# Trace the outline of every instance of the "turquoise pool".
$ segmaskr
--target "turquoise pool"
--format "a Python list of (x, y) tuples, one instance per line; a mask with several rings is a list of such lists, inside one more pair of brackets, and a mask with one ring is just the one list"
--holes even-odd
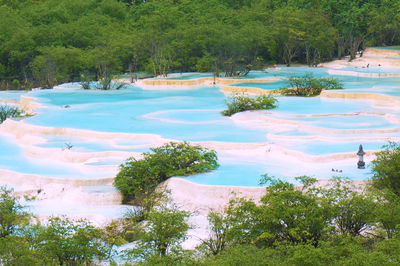
[(386, 47), (370, 47), (376, 49), (393, 50), (399, 50), (400, 52), (400, 46), (390, 46)]
[(15, 139), (11, 136), (0, 134), (0, 169), (3, 169), (17, 172), (25, 174), (34, 174), (49, 177), (77, 179), (111, 177), (115, 174), (113, 171), (96, 171), (96, 169), (88, 167), (82, 167), (79, 164), (73, 163), (62, 162), (56, 159), (47, 158), (45, 159), (27, 156), (23, 147), (19, 145)]
[(0, 91), (0, 99), (13, 100), (19, 100), (21, 95), (24, 95), (28, 93), (25, 91)]
[[(222, 117), (221, 112), (225, 107), (226, 95), (221, 92), (222, 87), (199, 87), (187, 89), (160, 86), (152, 91), (135, 86), (129, 86), (117, 91), (82, 90), (77, 82), (59, 85), (57, 89), (28, 92), (0, 92), (0, 98), (18, 100), (22, 94), (35, 97), (42, 106), (36, 116), (24, 119), (24, 123), (48, 127), (70, 128), (112, 133), (152, 134), (170, 140), (203, 142), (217, 150), (220, 166), (216, 171), (184, 178), (195, 183), (210, 185), (258, 186), (261, 175), (266, 174), (294, 182), (294, 177), (304, 175), (325, 179), (337, 176), (347, 177), (353, 180), (364, 180), (371, 177), (370, 160), (366, 169), (357, 169), (357, 157), (346, 159), (330, 159), (330, 155), (340, 156), (345, 153), (356, 153), (359, 145), (363, 144), (365, 152), (379, 150), (390, 139), (399, 139), (400, 111), (393, 109), (391, 105), (378, 106), (369, 101), (314, 97), (278, 97), (278, 108), (271, 110), (246, 113), (231, 117)], [(38, 141), (30, 145), (21, 142), (7, 132), (0, 135), (0, 168), (26, 174), (34, 174), (46, 177), (85, 180), (92, 182), (94, 178), (115, 177), (118, 167), (130, 153), (147, 152), (154, 146), (160, 144), (158, 138), (133, 137), (93, 138), (88, 135), (80, 137), (60, 134), (20, 133), (22, 139), (30, 137)], [(287, 78), (312, 73), (317, 77), (335, 77), (344, 83), (343, 93), (378, 93), (391, 96), (400, 96), (400, 78), (361, 77), (348, 75), (330, 75), (326, 68), (290, 67), (279, 66), (264, 70), (251, 72), (246, 78), (275, 78), (279, 81), (264, 83), (241, 83), (234, 86), (256, 87), (269, 90), (287, 86)], [(36, 214), (55, 215), (99, 215), (109, 218), (121, 218), (128, 209), (124, 205), (82, 206), (77, 203), (56, 203), (50, 200), (28, 202), (31, 211)], [(89, 195), (113, 193), (117, 190), (110, 183), (93, 186), (81, 186), (81, 192)], [(184, 73), (171, 75), (168, 79), (192, 79), (212, 76), (212, 73)], [(362, 73), (385, 73), (383, 69), (348, 68), (343, 70)], [(67, 152), (91, 158), (82, 160), (65, 160)], [(17, 189), (24, 189), (23, 185), (7, 184)], [(71, 151), (66, 150), (66, 144), (72, 145)], [(38, 149), (42, 155), (33, 156)], [(57, 150), (57, 156), (50, 155)], [(393, 119), (388, 120), (386, 114)]]
[[(376, 138), (380, 141), (370, 140), (364, 144), (367, 150), (376, 150), (386, 142), (381, 139), (398, 137), (398, 132), (381, 133), (378, 131), (400, 127), (397, 122), (389, 121), (380, 115), (371, 115), (375, 113), (387, 113), (399, 118), (400, 113), (389, 108), (378, 108), (368, 101), (336, 99), (317, 97), (310, 98), (298, 97), (278, 97), (278, 108), (262, 112), (250, 112), (240, 121), (234, 118), (224, 117), (219, 113), (225, 108), (226, 95), (221, 92), (221, 87), (202, 87), (186, 90), (170, 88), (159, 88), (155, 90), (146, 90), (139, 87), (129, 86), (118, 91), (82, 91), (78, 83), (61, 84), (57, 90), (12, 93), (4, 92), (4, 98), (16, 99), (25, 94), (37, 98), (44, 108), (37, 109), (38, 115), (25, 119), (26, 123), (43, 126), (81, 129), (105, 132), (114, 132), (155, 134), (167, 139), (232, 144), (242, 143), (263, 144), (276, 141), (273, 136), (294, 138), (277, 144), (289, 150), (298, 151), (311, 155), (321, 155), (351, 152), (358, 147), (358, 142), (347, 140), (348, 136), (354, 138), (357, 134), (343, 132), (334, 134), (304, 130), (296, 124), (289, 126), (285, 123), (271, 125), (270, 122), (258, 122), (259, 117), (273, 118), (288, 122), (295, 122), (312, 127), (330, 130), (373, 130), (358, 136)], [(0, 168), (25, 173), (29, 173), (55, 177), (80, 178), (106, 177), (116, 175), (113, 171), (96, 171), (96, 167), (119, 165), (123, 161), (118, 157), (99, 158), (80, 164), (63, 162), (52, 159), (41, 160), (28, 156), (24, 147), (18, 145), (17, 141), (7, 137), (0, 137)], [(282, 161), (278, 160), (269, 162), (243, 160), (238, 149), (236, 158), (220, 153), (221, 167), (214, 172), (192, 177), (188, 179), (203, 184), (250, 186), (256, 186), (261, 174), (267, 173), (286, 178), (291, 178), (296, 175), (307, 174), (322, 178), (329, 178), (333, 173), (328, 170), (339, 167), (318, 165), (303, 167), (301, 162), (295, 162), (293, 169), (281, 169)], [(279, 67), (252, 72), (245, 78), (258, 78), (275, 77), (282, 80), (269, 83), (243, 83), (236, 86), (253, 86), (265, 89), (274, 89), (285, 85), (287, 77), (300, 76), (311, 72), (317, 77), (333, 76), (341, 80), (346, 88), (341, 92), (372, 92), (395, 96), (400, 95), (399, 78), (373, 78), (328, 74), (329, 69), (321, 68), (295, 67)], [(44, 149), (63, 149), (67, 143), (73, 145), (72, 151), (80, 153), (116, 151), (127, 152), (144, 152), (154, 145), (152, 141), (142, 140), (138, 141), (119, 139), (106, 140), (52, 135), (39, 135), (46, 140), (35, 146)], [(351, 172), (353, 165), (347, 161), (338, 163), (349, 177), (355, 179), (366, 179), (370, 172)], [(209, 76), (212, 73), (184, 73), (171, 75), (170, 79), (190, 79)], [(303, 141), (298, 138), (314, 136), (334, 136), (336, 142), (318, 141)], [(347, 71), (373, 71), (348, 67)], [(252, 126), (245, 123), (254, 119)], [(358, 112), (365, 115), (350, 115)]]

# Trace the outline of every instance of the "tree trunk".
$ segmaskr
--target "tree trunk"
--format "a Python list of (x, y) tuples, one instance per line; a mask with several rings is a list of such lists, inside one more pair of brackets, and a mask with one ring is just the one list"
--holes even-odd
[(345, 47), (346, 47), (344, 38), (341, 35), (337, 40), (337, 52), (338, 52), (337, 56), (339, 60), (342, 59), (343, 54), (344, 56)]
[(284, 53), (284, 60), (287, 66), (289, 67), (291, 66), (291, 62), (296, 53), (296, 48), (292, 48), (287, 44), (285, 44)]
[(350, 35), (349, 40), (350, 47), (349, 45), (350, 58), (349, 61), (351, 61), (355, 59), (356, 57), (356, 53), (358, 50), (363, 41), (363, 37), (361, 36), (356, 36)]
[(310, 60), (311, 49), (309, 45), (306, 45), (305, 49), (306, 55), (306, 62), (308, 66), (311, 66), (311, 58)]
[(320, 62), (320, 53), (319, 49), (315, 49), (313, 55), (313, 66), (316, 67), (317, 67)]

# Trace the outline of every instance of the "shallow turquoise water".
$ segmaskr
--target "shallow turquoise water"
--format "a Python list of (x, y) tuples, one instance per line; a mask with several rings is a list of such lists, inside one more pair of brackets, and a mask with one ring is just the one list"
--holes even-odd
[[(36, 97), (45, 107), (39, 110), (39, 115), (25, 119), (29, 123), (46, 126), (84, 129), (108, 132), (144, 133), (157, 134), (169, 139), (193, 141), (208, 141), (258, 143), (269, 143), (268, 134), (274, 134), (282, 136), (313, 136), (316, 132), (303, 132), (300, 128), (293, 127), (274, 132), (261, 126), (249, 127), (219, 114), (225, 107), (225, 96), (218, 87), (205, 87), (187, 90), (174, 89), (148, 90), (130, 86), (118, 91), (86, 91), (78, 89), (80, 85), (76, 83), (62, 84), (58, 90), (47, 90), (31, 92), (29, 96)], [(303, 122), (307, 125), (330, 129), (386, 129), (399, 126), (388, 121), (379, 116), (365, 115), (349, 116), (307, 117), (295, 117), (299, 115), (308, 115), (363, 112), (377, 112), (376, 108), (368, 101), (321, 98), (287, 97), (278, 97), (278, 108), (263, 112), (249, 113), (249, 119), (253, 115)], [(251, 162), (222, 155), (219, 169), (213, 172), (195, 176), (187, 179), (204, 184), (256, 186), (261, 174), (268, 173), (278, 177), (287, 178), (304, 174), (313, 175), (319, 178), (328, 178), (336, 174), (331, 172), (331, 168), (343, 168), (343, 173), (353, 179), (366, 179), (369, 175), (369, 171), (354, 171), (354, 165), (347, 162), (337, 166), (327, 164), (323, 166), (305, 167), (296, 162), (292, 168), (282, 169), (282, 162)], [(86, 178), (106, 176), (110, 174), (79, 170), (76, 165), (47, 160), (43, 161), (26, 157), (23, 148), (5, 138), (0, 138), (0, 167), (24, 173), (33, 173), (48, 176), (72, 178)], [(116, 150), (121, 151), (148, 151), (152, 142), (116, 140), (112, 143), (86, 139), (57, 136), (40, 136), (46, 138), (48, 142), (38, 145), (43, 148), (64, 148), (66, 142), (73, 145), (72, 151), (90, 152)], [(388, 95), (400, 95), (399, 78), (373, 78), (339, 75), (333, 75), (343, 81), (345, 89), (341, 92), (376, 92)], [(328, 77), (328, 69), (318, 68), (296, 67), (280, 67), (263, 71), (251, 72), (246, 78), (258, 78), (275, 77), (283, 79), (276, 82), (266, 83), (243, 83), (236, 86), (253, 86), (265, 89), (273, 89), (285, 86), (287, 77), (300, 76), (310, 72), (317, 77)], [(339, 141), (341, 137), (354, 137), (354, 134), (340, 134), (337, 142), (311, 141), (304, 141), (281, 143), (285, 148), (296, 150), (315, 155), (334, 153), (351, 152), (358, 148), (359, 143), (354, 141)], [(121, 163), (119, 158), (106, 158), (86, 163), (86, 166), (94, 168), (99, 165), (117, 165)], [(186, 73), (182, 75), (177, 74), (170, 77), (177, 79), (190, 79), (210, 75), (210, 73)], [(371, 141), (363, 143), (366, 150), (376, 150), (386, 142), (382, 141)], [(362, 136), (397, 137), (398, 132), (383, 134), (373, 133)], [(25, 92), (5, 94), (4, 98), (16, 98)], [(364, 69), (348, 68), (347, 71), (373, 71), (373, 69)], [(101, 191), (106, 192), (109, 188), (105, 187), (87, 191)], [(379, 109), (379, 112), (391, 112), (399, 117), (400, 113)], [(123, 145), (117, 148), (112, 144)]]
[(10, 136), (0, 135), (0, 169), (4, 169), (18, 172), (26, 174), (35, 174), (49, 177), (68, 178), (78, 179), (85, 178), (89, 178), (108, 177), (113, 176), (113, 172), (108, 172), (86, 171), (80, 168), (76, 165), (72, 163), (65, 163), (55, 160), (48, 159), (44, 160), (37, 158), (27, 157), (24, 153), (24, 149), (18, 145), (16, 141)]
[(374, 67), (366, 68), (368, 67), (363, 68), (349, 67), (347, 68), (343, 68), (339, 70), (342, 71), (350, 71), (362, 73), (374, 73), (378, 74), (391, 73), (400, 73), (400, 69), (396, 68), (378, 67)]
[(172, 73), (174, 74), (169, 74), (168, 77), (164, 78), (154, 78), (152, 79), (162, 80), (166, 79), (177, 80), (189, 80), (206, 77), (212, 77), (214, 76), (213, 73)]
[[(255, 129), (251, 130), (238, 127), (229, 119), (219, 115), (225, 106), (225, 96), (215, 87), (209, 87), (186, 91), (146, 91), (139, 88), (131, 87), (123, 90), (102, 92), (98, 91), (56, 91), (49, 93), (40, 92), (35, 95), (43, 103), (51, 107), (42, 110), (39, 116), (28, 118), (28, 122), (39, 125), (85, 129), (109, 132), (146, 133), (158, 134), (166, 138), (178, 139), (191, 141), (210, 140), (237, 142), (250, 142), (265, 141), (264, 132)], [(188, 123), (180, 123), (168, 122), (156, 118), (151, 120), (145, 116), (158, 111), (184, 109), (190, 112), (180, 114), (180, 119)], [(192, 123), (192, 115), (198, 120), (210, 121), (206, 124), (202, 123)], [(67, 104), (71, 108), (62, 108)]]
[(350, 113), (358, 111), (372, 111), (373, 109), (371, 103), (363, 101), (351, 100), (347, 100), (332, 98), (308, 97), (277, 97), (278, 101), (278, 109), (269, 110), (274, 113), (278, 113), (294, 115), (319, 114), (347, 113)]
[(361, 140), (357, 141), (332, 141), (312, 140), (307, 141), (302, 141), (287, 143), (287, 147), (288, 149), (301, 151), (309, 154), (316, 155), (324, 155), (334, 153), (352, 153), (350, 152), (356, 153), (360, 144), (362, 144), (364, 151), (374, 151), (379, 150), (388, 142), (384, 141), (373, 141), (375, 142)]
[(0, 91), (0, 99), (15, 100), (19, 100), (21, 95), (23, 95), (27, 93), (26, 91)]
[(106, 193), (115, 192), (118, 190), (113, 186), (109, 186), (104, 185), (100, 186), (83, 186), (82, 189), (83, 192), (92, 193)]
[[(275, 143), (286, 149), (313, 155), (325, 155), (337, 153), (356, 153), (361, 143), (366, 151), (380, 150), (387, 142), (381, 138), (399, 137), (399, 132), (380, 133), (375, 129), (389, 129), (400, 125), (368, 113), (388, 113), (400, 118), (400, 112), (375, 107), (369, 101), (322, 98), (286, 97), (278, 97), (278, 105), (277, 109), (260, 112), (247, 112), (248, 118), (261, 117), (272, 118), (302, 122), (306, 125), (327, 129), (326, 133), (307, 131), (297, 126), (286, 126), (278, 123), (271, 125), (280, 129), (275, 131), (261, 122), (256, 122), (252, 127), (219, 114), (225, 107), (226, 96), (221, 92), (219, 87), (204, 87), (186, 90), (172, 88), (156, 90), (143, 90), (142, 88), (129, 86), (119, 91), (81, 91), (78, 83), (61, 84), (58, 90), (48, 90), (29, 92), (0, 92), (0, 98), (17, 100), (22, 94), (35, 97), (44, 105), (36, 116), (25, 119), (25, 122), (45, 126), (84, 129), (107, 132), (144, 133), (157, 134), (165, 138), (178, 140), (256, 143)], [(357, 159), (319, 163), (306, 163), (299, 159), (290, 157), (277, 158), (271, 156), (264, 160), (244, 154), (240, 150), (234, 155), (218, 151), (220, 167), (215, 171), (184, 178), (200, 184), (215, 185), (258, 186), (261, 175), (266, 174), (296, 183), (293, 177), (305, 175), (321, 178), (330, 178), (336, 176), (347, 177), (354, 180), (365, 180), (371, 176), (370, 166), (367, 162), (367, 169), (357, 169)], [(6, 135), (0, 135), (0, 168), (28, 174), (36, 174), (55, 178), (86, 179), (116, 176), (111, 167), (99, 171), (99, 166), (116, 166), (123, 163), (122, 158), (116, 157), (96, 158), (85, 163), (64, 163), (56, 160), (33, 158), (26, 155), (26, 150), (11, 137)], [(276, 69), (252, 72), (246, 78), (279, 78), (279, 81), (266, 83), (242, 83), (235, 86), (257, 87), (268, 90), (287, 86), (287, 78), (312, 73), (316, 77), (334, 77), (343, 82), (345, 89), (340, 92), (362, 93), (367, 92), (396, 96), (400, 96), (400, 78), (361, 77), (344, 75), (328, 75), (328, 69), (318, 68), (294, 67), (288, 68), (279, 65)], [(42, 148), (64, 149), (67, 143), (73, 145), (71, 152), (102, 152), (109, 151), (148, 152), (153, 145), (152, 141), (115, 139), (111, 140), (92, 139), (54, 135), (39, 135), (48, 142), (36, 145)], [(127, 210), (126, 206), (116, 205), (83, 207), (78, 204), (55, 204), (50, 201), (29, 202), (30, 211), (37, 214), (62, 215), (98, 214), (111, 218), (121, 218)], [(82, 191), (88, 193), (108, 193), (115, 192), (114, 186), (83, 186)], [(169, 76), (169, 79), (191, 79), (213, 75), (209, 73), (183, 73)], [(399, 70), (348, 68), (343, 71), (353, 71), (365, 73), (394, 73)], [(328, 133), (330, 129), (368, 129), (372, 131), (364, 134), (347, 132), (343, 134)], [(360, 111), (367, 114), (354, 116), (328, 116), (316, 117), (311, 115), (336, 114), (353, 114)], [(333, 137), (334, 141), (319, 140), (318, 136)], [(368, 138), (379, 137), (380, 140), (363, 140), (362, 137)], [(300, 139), (304, 136), (315, 137), (311, 139)], [(360, 140), (347, 140), (358, 136)], [(22, 186), (13, 185), (17, 190)], [(282, 139), (273, 137), (287, 137)]]
[(400, 50), (400, 46), (389, 46), (387, 47), (370, 47), (376, 49), (393, 50)]
[(287, 81), (285, 80), (282, 80), (274, 82), (256, 83), (240, 83), (232, 85), (232, 86), (236, 86), (241, 87), (241, 86), (246, 87), (253, 87), (260, 88), (266, 90), (273, 90), (282, 88), (287, 87)]
[(304, 121), (307, 125), (311, 126), (327, 128), (334, 129), (368, 129), (389, 128), (393, 128), (399, 125), (391, 123), (382, 117), (373, 116), (369, 115), (357, 115), (355, 116), (331, 116), (320, 118), (322, 117), (314, 117), (306, 118), (302, 117), (295, 119), (298, 121)]
[(47, 142), (42, 144), (38, 144), (37, 146), (47, 148), (52, 148), (67, 149), (67, 145), (72, 145), (71, 151), (78, 152), (91, 152), (116, 151), (136, 151), (135, 145), (141, 146), (144, 145), (150, 145), (151, 143), (146, 141), (132, 140), (128, 141), (124, 141), (124, 145), (118, 142), (114, 142), (120, 146), (116, 147), (113, 145), (114, 143), (106, 140), (82, 138), (74, 137), (47, 135), (39, 135), (40, 137), (45, 138)]
[[(255, 160), (254, 162), (242, 161), (239, 159), (232, 160), (232, 158), (223, 157), (220, 167), (212, 172), (200, 174), (188, 177), (185, 177), (185, 179), (196, 183), (208, 185), (222, 185), (245, 186), (259, 186), (259, 182), (262, 175), (267, 174), (296, 184), (294, 177), (306, 175), (323, 179), (328, 179), (336, 176), (347, 177), (353, 180), (364, 180), (370, 177), (369, 165), (363, 170), (357, 169), (357, 161), (351, 162), (342, 162), (338, 161), (315, 164), (310, 169), (310, 166), (301, 162), (290, 162), (290, 167), (282, 167), (282, 161), (264, 161)], [(342, 170), (342, 172), (332, 172), (331, 168)]]
[[(267, 90), (280, 89), (278, 88), (290, 87), (287, 78), (294, 77), (300, 77), (310, 72), (315, 77), (331, 77), (336, 78), (343, 83), (344, 90), (340, 90), (340, 92), (372, 92), (393, 96), (400, 96), (400, 77), (363, 77), (347, 75), (332, 75), (328, 74), (328, 69), (319, 68), (297, 67), (285, 68), (287, 67), (281, 67), (277, 69), (268, 69), (267, 72), (259, 72), (252, 75), (255, 77), (278, 77), (282, 79), (275, 82), (253, 83), (242, 83), (231, 85), (234, 86), (257, 87)], [(341, 69), (337, 71), (342, 71), (366, 73), (373, 73), (377, 74), (382, 73), (400, 73), (400, 68), (396, 69), (390, 68), (359, 68), (349, 67)]]
[(67, 205), (63, 204), (55, 204), (50, 201), (34, 201), (32, 202), (27, 202), (26, 206), (28, 211), (34, 213), (38, 215), (68, 215), (66, 216), (75, 215), (101, 215), (105, 217), (114, 219), (118, 218), (122, 218), (127, 212), (133, 208), (132, 206), (124, 205), (119, 205), (85, 206), (78, 204), (74, 205), (70, 204)]

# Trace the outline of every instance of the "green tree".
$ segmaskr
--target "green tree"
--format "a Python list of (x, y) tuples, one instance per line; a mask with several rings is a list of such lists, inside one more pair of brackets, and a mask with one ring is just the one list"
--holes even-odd
[(376, 202), (375, 214), (376, 220), (378, 224), (385, 232), (388, 238), (392, 238), (400, 232), (400, 197), (392, 192), (390, 189), (374, 189), (372, 193), (376, 198), (375, 202)]
[(306, 243), (310, 242), (316, 246), (321, 238), (325, 233), (330, 221), (330, 217), (328, 209), (321, 204), (321, 199), (315, 195), (315, 190), (310, 187), (317, 181), (307, 177), (300, 177), (296, 180), (302, 182), (303, 186), (302, 190), (296, 189), (294, 185), (283, 181), (274, 179), (264, 174), (263, 179), (270, 184), (266, 189), (266, 194), (261, 200), (260, 229), (264, 231), (257, 239), (258, 242), (267, 244), (273, 241), (288, 241), (292, 243)]
[[(35, 249), (34, 248), (33, 240), (25, 234), (29, 234), (23, 230), (24, 235), (16, 236), (8, 236), (0, 238), (0, 262), (4, 265), (34, 265), (36, 266), (48, 264), (52, 265), (52, 261), (51, 258), (47, 257), (47, 254), (42, 253)], [(29, 228), (26, 229), (29, 231)]]
[(289, 84), (288, 88), (282, 88), (274, 91), (283, 95), (292, 96), (302, 96), (309, 97), (316, 96), (320, 94), (322, 90), (337, 89), (343, 89), (343, 85), (338, 79), (334, 78), (315, 78), (312, 73), (307, 73), (300, 77), (289, 77)]
[(276, 102), (277, 102), (276, 98), (269, 95), (263, 95), (255, 97), (237, 94), (232, 95), (234, 96), (229, 97), (226, 103), (228, 109), (222, 111), (221, 114), (225, 116), (230, 116), (236, 113), (245, 111), (250, 110), (266, 110), (276, 108), (277, 106)]
[(374, 186), (378, 188), (385, 188), (389, 189), (398, 196), (400, 196), (400, 143), (391, 142), (384, 146), (384, 150), (376, 153), (376, 158), (372, 162), (372, 171), (373, 175), (372, 180)]
[(19, 227), (20, 226), (25, 224), (29, 221), (29, 217), (28, 213), (24, 211), (24, 205), (20, 204), (19, 200), (12, 195), (13, 191), (4, 187), (0, 187), (0, 239), (10, 235), (14, 234)]
[(289, 7), (281, 8), (274, 11), (271, 26), (269, 27), (269, 31), (271, 35), (272, 44), (270, 45), (270, 49), (271, 53), (281, 57), (283, 61), (287, 66), (291, 66), (293, 59), (298, 56), (301, 49), (302, 44), (306, 35), (306, 27), (305, 23), (306, 11)]
[(304, 50), (306, 59), (306, 63), (310, 66), (316, 66), (323, 60), (331, 60), (335, 46), (335, 42), (337, 31), (331, 24), (328, 18), (324, 12), (319, 8), (312, 8), (307, 11), (306, 32), (304, 39)]
[(338, 178), (330, 180), (330, 183), (319, 191), (323, 196), (323, 204), (330, 210), (335, 230), (336, 228), (342, 234), (346, 234), (352, 236), (357, 236), (366, 230), (371, 228), (374, 224), (376, 220), (374, 213), (376, 204), (374, 201), (374, 197), (367, 193), (359, 192), (362, 188), (356, 186), (349, 181)]
[(153, 260), (159, 257), (178, 257), (182, 250), (181, 242), (186, 239), (189, 227), (187, 220), (189, 216), (188, 212), (178, 210), (176, 207), (169, 208), (163, 205), (152, 210), (148, 213), (146, 222), (139, 225), (139, 231), (141, 232), (135, 245), (135, 249), (128, 250), (125, 254), (125, 258), (129, 259), (136, 258), (147, 260)]
[(114, 185), (122, 194), (124, 198), (124, 202), (134, 199), (145, 193), (149, 193), (153, 192), (156, 186), (163, 181), (173, 176), (186, 176), (213, 170), (218, 167), (216, 151), (206, 149), (196, 145), (190, 145), (188, 142), (178, 143), (171, 142), (160, 147), (152, 148), (150, 153), (143, 153), (143, 159), (138, 160), (134, 158), (128, 159), (125, 163), (120, 166), (120, 171), (117, 175), (114, 181)]
[(231, 200), (223, 212), (211, 211), (208, 215), (209, 228), (210, 232), (209, 237), (203, 240), (200, 248), (205, 250), (206, 254), (216, 255), (229, 248), (236, 245), (241, 244), (251, 243), (253, 239), (258, 235), (254, 233), (254, 228), (259, 222), (257, 214), (259, 210), (254, 202), (243, 198)]
[(371, 43), (374, 45), (394, 45), (400, 42), (400, 1), (394, 1), (384, 0), (378, 8), (370, 10), (370, 16), (371, 18), (368, 24), (368, 32), (371, 38)]
[(102, 238), (101, 230), (94, 227), (84, 220), (72, 221), (67, 218), (51, 217), (46, 226), (42, 226), (38, 225), (33, 228), (33, 235), (35, 239), (35, 249), (41, 253), (52, 259), (54, 263), (61, 265), (70, 264), (90, 264), (97, 260), (101, 260), (110, 259), (111, 251), (111, 246), (105, 242)]

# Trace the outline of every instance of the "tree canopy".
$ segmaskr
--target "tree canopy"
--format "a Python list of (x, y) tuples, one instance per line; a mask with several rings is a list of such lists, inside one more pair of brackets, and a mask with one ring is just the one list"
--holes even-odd
[(121, 1), (113, 0), (60, 0), (20, 1), (0, 0), (0, 77), (3, 88), (13, 88), (13, 80), (20, 80), (19, 88), (28, 88), (34, 86), (51, 87), (57, 83), (80, 80), (81, 73), (90, 73), (93, 79), (98, 80), (110, 74), (145, 70), (154, 75), (166, 75), (172, 71), (207, 71), (230, 76), (241, 75), (270, 63), (284, 63), (288, 65), (297, 62), (315, 65), (322, 61), (349, 54), (354, 57), (357, 50), (369, 45), (395, 45), (400, 43), (400, 0), (362, 0), (357, 1), (337, 0), (298, 0), (294, 1), (280, 0), (254, 0), (238, 1), (216, 0)]
[(213, 170), (218, 167), (217, 156), (215, 151), (206, 149), (196, 145), (192, 145), (186, 142), (181, 143), (171, 142), (156, 148), (152, 148), (150, 153), (143, 153), (143, 159), (129, 158), (125, 163), (120, 166), (120, 170), (114, 181), (114, 186), (122, 193), (124, 202), (137, 199), (142, 196), (147, 197), (148, 193), (152, 193), (159, 184), (169, 178), (175, 176), (186, 176)]

